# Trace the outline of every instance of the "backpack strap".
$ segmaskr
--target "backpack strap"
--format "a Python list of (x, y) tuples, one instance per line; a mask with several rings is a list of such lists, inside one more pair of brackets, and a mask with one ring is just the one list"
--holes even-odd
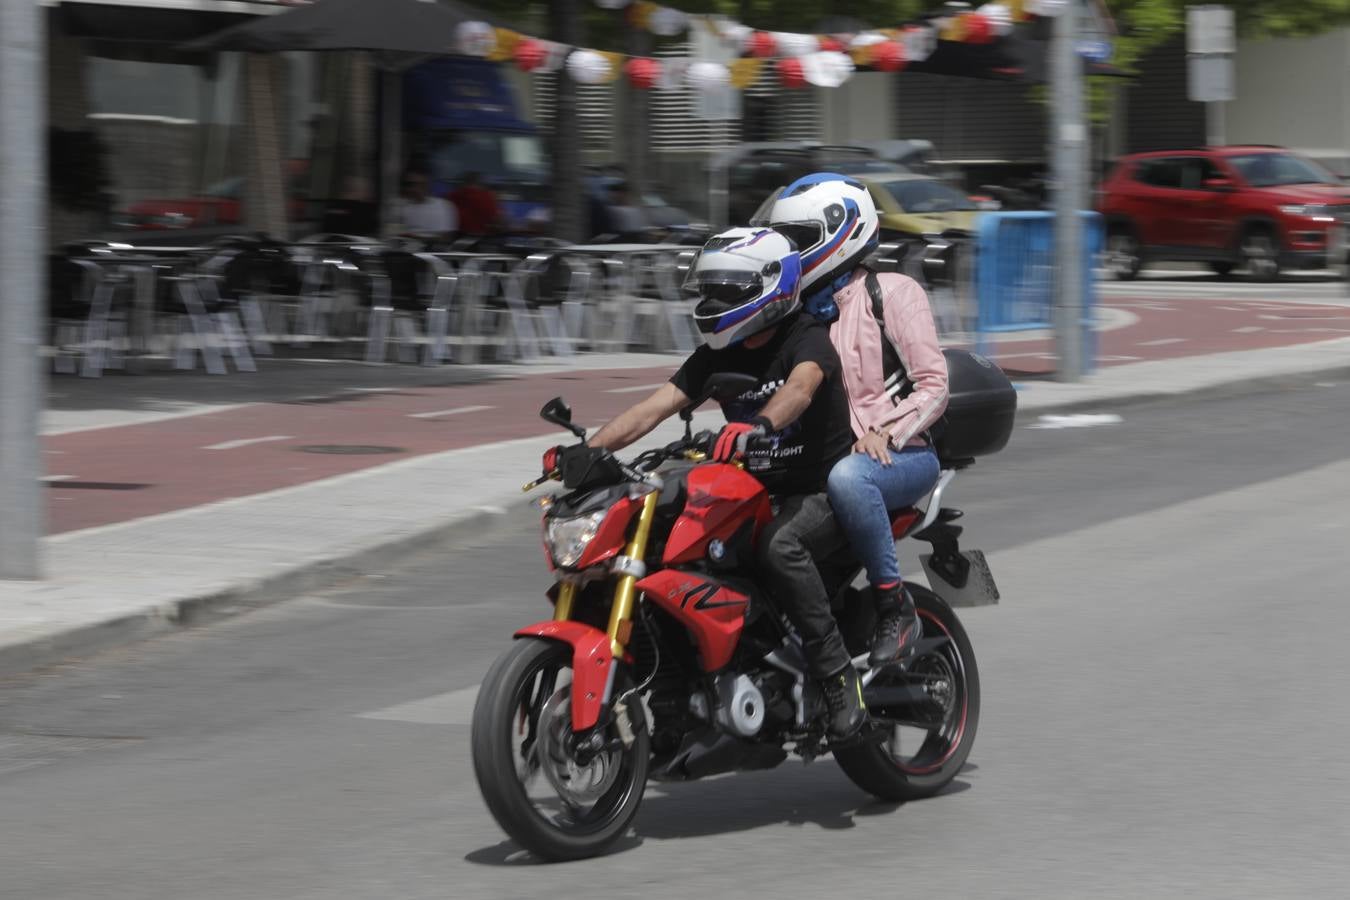
[(877, 273), (869, 270), (865, 278), (866, 287), (872, 303), (872, 311), (881, 336), (883, 367), (886, 393), (895, 401), (907, 395), (913, 389), (899, 354), (886, 330), (884, 315), (885, 299)]

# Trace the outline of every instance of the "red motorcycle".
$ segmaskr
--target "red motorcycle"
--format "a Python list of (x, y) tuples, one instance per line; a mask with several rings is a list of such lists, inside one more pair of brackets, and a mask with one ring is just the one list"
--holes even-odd
[[(565, 455), (566, 465), (525, 486), (527, 491), (551, 479), (561, 480), (568, 492), (543, 500), (544, 552), (557, 580), (548, 593), (554, 617), (516, 631), (516, 641), (486, 675), (474, 711), (472, 745), (475, 774), (489, 810), (511, 838), (545, 860), (591, 857), (624, 834), (637, 812), (647, 780), (688, 780), (731, 771), (773, 768), (793, 753), (808, 761), (828, 751), (857, 786), (883, 800), (902, 801), (935, 795), (955, 777), (971, 751), (980, 711), (979, 679), (971, 643), (951, 606), (931, 590), (911, 584), (924, 635), (901, 660), (862, 673), (869, 720), (860, 735), (834, 744), (825, 736), (823, 695), (809, 676), (799, 637), (755, 579), (755, 540), (775, 511), (765, 488), (740, 464), (707, 462), (708, 432), (692, 435), (686, 409), (684, 438), (625, 462), (598, 448)], [(932, 543), (929, 576), (998, 598), (981, 553), (959, 551), (958, 510), (940, 508), (941, 496), (957, 470), (973, 459), (944, 459), (944, 471), (927, 510), (905, 509), (894, 513), (893, 533)], [(870, 597), (850, 585), (861, 570), (856, 560), (842, 556), (820, 563), (847, 648), (864, 671), (875, 615)], [(718, 375), (710, 383), (709, 397), (732, 398), (746, 389), (743, 375)], [(585, 440), (585, 431), (571, 423), (569, 407), (558, 397), (540, 415)]]

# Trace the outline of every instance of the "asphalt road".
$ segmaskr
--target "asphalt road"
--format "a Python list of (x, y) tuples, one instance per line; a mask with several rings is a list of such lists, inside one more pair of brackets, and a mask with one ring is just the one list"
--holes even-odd
[(1005, 599), (999, 607), (966, 611), (984, 682), (984, 715), (970, 763), (947, 795), (902, 807), (871, 802), (828, 761), (650, 790), (632, 837), (604, 859), (543, 868), (504, 839), (478, 799), (467, 754), (473, 688), (516, 626), (543, 616), (544, 573), (531, 510), (515, 510), (497, 530), (332, 591), (0, 685), (0, 896), (30, 899), (372, 898), (949, 896), (958, 898), (1343, 897), (1350, 874), (1350, 722), (1345, 714), (1350, 614), (1343, 571), (1350, 540), (1350, 384), (1311, 383), (1259, 396), (1150, 405), (1120, 410), (1120, 423), (1080, 429), (1034, 429), (1022, 422), (1008, 451), (957, 478), (950, 500), (967, 511), (969, 545), (986, 548)]

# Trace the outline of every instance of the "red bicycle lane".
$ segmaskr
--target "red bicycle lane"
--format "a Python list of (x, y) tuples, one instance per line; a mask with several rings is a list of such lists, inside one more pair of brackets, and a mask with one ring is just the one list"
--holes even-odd
[[(470, 385), (408, 388), (340, 395), (293, 402), (259, 403), (200, 415), (53, 436), (46, 439), (49, 486), (50, 532), (59, 534), (317, 481), (427, 454), (550, 433), (552, 427), (540, 421), (536, 412), (547, 398), (561, 394), (573, 404), (578, 422), (591, 426), (606, 420), (667, 379), (676, 365), (653, 368), (596, 370), (519, 376)], [(1134, 314), (1136, 321), (1100, 335), (1102, 365), (1300, 344), (1350, 335), (1350, 308), (1186, 299), (1180, 302), (1131, 300), (1108, 301), (1108, 305)], [(1050, 339), (1000, 340), (993, 355), (1012, 371), (1031, 373), (1050, 369), (1053, 359)]]

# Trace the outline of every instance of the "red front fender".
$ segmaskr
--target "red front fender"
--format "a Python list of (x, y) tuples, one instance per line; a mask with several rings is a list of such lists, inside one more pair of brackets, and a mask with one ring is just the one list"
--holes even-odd
[(571, 700), (573, 731), (578, 732), (596, 725), (613, 661), (608, 635), (596, 628), (579, 622), (547, 620), (522, 628), (515, 633), (515, 637), (535, 637), (564, 643), (573, 647), (573, 678)]

